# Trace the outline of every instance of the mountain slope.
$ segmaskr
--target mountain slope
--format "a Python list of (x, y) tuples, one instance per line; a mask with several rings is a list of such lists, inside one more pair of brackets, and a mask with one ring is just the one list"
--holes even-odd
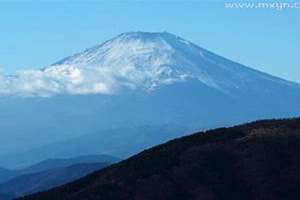
[(0, 193), (10, 194), (12, 196), (17, 197), (37, 192), (48, 190), (48, 189), (62, 185), (80, 178), (94, 171), (107, 167), (110, 163), (80, 163), (82, 164), (77, 164), (66, 167), (57, 168), (43, 171), (37, 173), (27, 174), (21, 175), (14, 178), (5, 183), (0, 184)]
[[(84, 138), (88, 140), (89, 135), (98, 134), (98, 138), (103, 137), (105, 141), (88, 148), (98, 152), (88, 152), (89, 154), (104, 153), (115, 151), (117, 157), (125, 157), (136, 153), (150, 145), (155, 145), (179, 135), (165, 134), (164, 127), (177, 127), (172, 133), (184, 133), (192, 131), (231, 125), (252, 120), (271, 118), (293, 117), (300, 115), (300, 88), (299, 84), (284, 80), (252, 69), (217, 55), (175, 35), (168, 33), (129, 32), (118, 36), (102, 44), (60, 61), (41, 70), (32, 70), (18, 73), (14, 76), (1, 78), (0, 83), (0, 130), (5, 130), (1, 133), (0, 150), (0, 166), (7, 167), (21, 167), (51, 157), (51, 152), (40, 158), (40, 153), (34, 149), (53, 147), (49, 152), (55, 151), (54, 147), (61, 142), (73, 141), (77, 138)], [(141, 127), (150, 127), (151, 133), (136, 144), (131, 144)], [(78, 151), (59, 151), (66, 156), (78, 156)], [(24, 156), (23, 152), (29, 152), (30, 155)], [(75, 146), (79, 143), (75, 142), (70, 146)], [(123, 133), (116, 131), (124, 129)]]
[(37, 199), (50, 200), (54, 199), (59, 200), (79, 200), (116, 199), (120, 200), (131, 199), (147, 200), (158, 199), (199, 199), (203, 200), (224, 199), (250, 199), (271, 199), (275, 200), (286, 199), (295, 199), (299, 198), (300, 170), (300, 119), (260, 121), (230, 128), (222, 128), (177, 139), (150, 149), (119, 163), (74, 182), (48, 191), (23, 198), (23, 200), (30, 200)]

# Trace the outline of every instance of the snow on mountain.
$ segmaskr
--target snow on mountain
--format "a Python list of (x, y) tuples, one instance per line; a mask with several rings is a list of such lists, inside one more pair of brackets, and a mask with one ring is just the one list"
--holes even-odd
[(19, 71), (14, 77), (0, 77), (1, 84), (0, 89), (0, 94), (9, 94), (27, 96), (51, 96), (59, 94), (115, 94), (122, 88), (153, 90), (163, 85), (167, 85), (177, 82), (195, 79), (208, 86), (219, 90), (225, 93), (234, 93), (233, 90), (245, 87), (254, 82), (268, 80), (285, 84), (293, 84), (289, 82), (278, 79), (243, 66), (216, 55), (195, 45), (190, 42), (172, 34), (165, 32), (161, 33), (129, 32), (120, 35), (104, 43), (62, 60), (42, 70), (27, 70)]

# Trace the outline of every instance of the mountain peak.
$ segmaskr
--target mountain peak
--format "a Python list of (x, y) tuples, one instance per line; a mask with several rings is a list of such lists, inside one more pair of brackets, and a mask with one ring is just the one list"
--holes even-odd
[(133, 31), (131, 32), (127, 32), (119, 34), (117, 37), (123, 37), (140, 38), (147, 38), (164, 37), (175, 37), (173, 38), (179, 37), (175, 35), (166, 31), (160, 32), (151, 32), (137, 31)]
[(119, 41), (128, 42), (137, 41), (141, 42), (145, 44), (149, 44), (154, 43), (168, 45), (173, 48), (177, 49), (178, 48), (190, 48), (192, 45), (192, 43), (174, 34), (165, 31), (163, 32), (144, 32), (138, 31), (136, 32), (129, 32), (123, 33), (119, 35), (115, 38), (113, 39), (117, 39)]
[[(118, 80), (122, 79), (125, 85), (131, 85), (131, 87), (137, 87), (141, 86), (148, 89), (152, 89), (162, 84), (169, 84), (178, 81), (184, 80), (188, 77), (191, 77), (200, 73), (200, 69), (194, 61), (189, 59), (193, 57), (199, 59), (203, 54), (203, 50), (189, 42), (173, 34), (166, 32), (126, 32), (128, 33), (123, 33), (101, 44), (88, 49), (82, 52), (66, 58), (54, 64), (49, 70), (58, 70), (57, 65), (61, 70), (62, 66), (70, 66), (78, 68), (82, 70), (89, 68), (98, 71), (109, 71), (110, 75), (114, 75)], [(203, 75), (203, 81), (206, 82), (205, 78)]]
[(116, 56), (123, 57), (121, 56), (138, 57), (144, 56), (149, 57), (155, 57), (162, 56), (162, 57), (166, 54), (173, 54), (177, 50), (184, 49), (184, 48), (188, 49), (191, 43), (175, 35), (168, 32), (144, 32), (138, 31), (136, 32), (129, 32), (123, 33), (99, 45), (97, 45), (82, 52), (66, 58), (54, 64), (57, 65), (65, 64), (86, 65), (95, 65), (99, 66), (103, 64), (102, 62), (104, 58), (112, 59), (116, 59)]
[(113, 39), (111, 40), (116, 40), (126, 42), (135, 41), (139, 41), (145, 43), (157, 43), (164, 42), (169, 45), (174, 47), (178, 46), (178, 44), (182, 43), (184, 45), (191, 44), (190, 42), (174, 34), (170, 33), (166, 31), (162, 32), (147, 32), (137, 31), (135, 32), (126, 32), (119, 35)]

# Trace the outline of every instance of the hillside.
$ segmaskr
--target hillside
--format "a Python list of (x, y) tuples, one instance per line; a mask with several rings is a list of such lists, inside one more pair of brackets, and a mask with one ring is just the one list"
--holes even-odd
[(269, 199), (276, 200), (289, 199), (293, 200), (299, 198), (300, 194), (299, 188), (300, 182), (300, 118), (296, 119), (260, 121), (230, 128), (222, 128), (198, 133), (171, 141), (142, 152), (126, 160), (74, 182), (45, 192), (22, 198), (24, 200), (103, 200), (135, 200), (169, 200), (184, 199), (211, 200), (217, 199), (244, 200), (258, 200)]

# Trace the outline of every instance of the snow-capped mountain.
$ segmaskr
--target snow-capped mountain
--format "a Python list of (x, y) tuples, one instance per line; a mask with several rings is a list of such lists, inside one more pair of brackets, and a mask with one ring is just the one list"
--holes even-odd
[[(37, 158), (37, 154), (45, 159), (52, 156), (77, 156), (76, 148), (80, 146), (80, 153), (106, 153), (117, 156), (127, 156), (140, 150), (182, 134), (196, 130), (231, 125), (237, 123), (264, 118), (280, 118), (300, 115), (300, 84), (284, 80), (250, 68), (217, 55), (175, 35), (165, 32), (159, 33), (131, 32), (122, 34), (106, 42), (64, 59), (40, 70), (29, 70), (21, 71), (10, 77), (0, 76), (0, 120), (0, 129), (5, 131), (1, 136), (0, 146), (3, 153), (16, 153), (15, 146), (19, 146), (18, 151), (31, 151), (29, 158)], [(51, 143), (68, 144), (72, 137), (71, 144), (66, 148), (52, 147)], [(18, 158), (13, 156), (2, 158), (0, 157), (0, 163), (12, 158)], [(43, 145), (47, 145), (47, 150), (43, 150)], [(23, 154), (18, 157), (27, 158)]]
[(267, 82), (271, 81), (277, 84), (283, 84), (298, 87), (300, 86), (251, 69), (216, 55), (206, 50), (199, 47), (188, 41), (167, 32), (158, 33), (132, 32), (122, 34), (104, 43), (62, 60), (49, 67), (47, 67), (42, 70), (29, 70), (21, 71), (15, 76), (6, 78), (2, 76), (2, 88), (0, 88), (0, 93), (28, 96), (50, 96), (60, 94), (116, 94), (121, 88), (142, 89), (150, 91), (161, 86), (193, 79), (198, 81), (209, 87), (214, 88), (222, 92), (234, 95), (237, 89), (244, 90), (250, 84), (255, 84), (259, 81)]
[(56, 66), (49, 68), (50, 71), (55, 70), (62, 65), (76, 66), (83, 71), (88, 67), (99, 70), (99, 72), (106, 73), (119, 81), (119, 83), (137, 88), (152, 89), (164, 84), (170, 84), (177, 81), (183, 81), (187, 79), (196, 78), (208, 85), (213, 87), (217, 86), (213, 79), (215, 77), (210, 77), (210, 70), (207, 65), (209, 61), (206, 57), (207, 51), (203, 50), (189, 42), (169, 33), (152, 33), (135, 32), (122, 34), (113, 39), (93, 48), (87, 50), (83, 52), (67, 58), (57, 63)]
[(88, 67), (92, 67), (102, 71), (109, 72), (134, 87), (141, 87), (151, 89), (159, 86), (163, 84), (170, 84), (177, 81), (182, 81), (190, 79), (196, 79), (206, 85), (217, 89), (221, 91), (228, 91), (245, 86), (254, 82), (258, 79), (272, 81), (284, 84), (294, 85), (293, 84), (267, 75), (251, 69), (216, 55), (208, 51), (197, 46), (192, 43), (177, 36), (166, 32), (159, 33), (133, 32), (122, 34), (98, 46), (86, 50), (86, 51), (64, 59), (56, 63), (57, 66), (50, 67), (48, 71), (56, 70), (62, 65), (76, 66), (80, 69)]

